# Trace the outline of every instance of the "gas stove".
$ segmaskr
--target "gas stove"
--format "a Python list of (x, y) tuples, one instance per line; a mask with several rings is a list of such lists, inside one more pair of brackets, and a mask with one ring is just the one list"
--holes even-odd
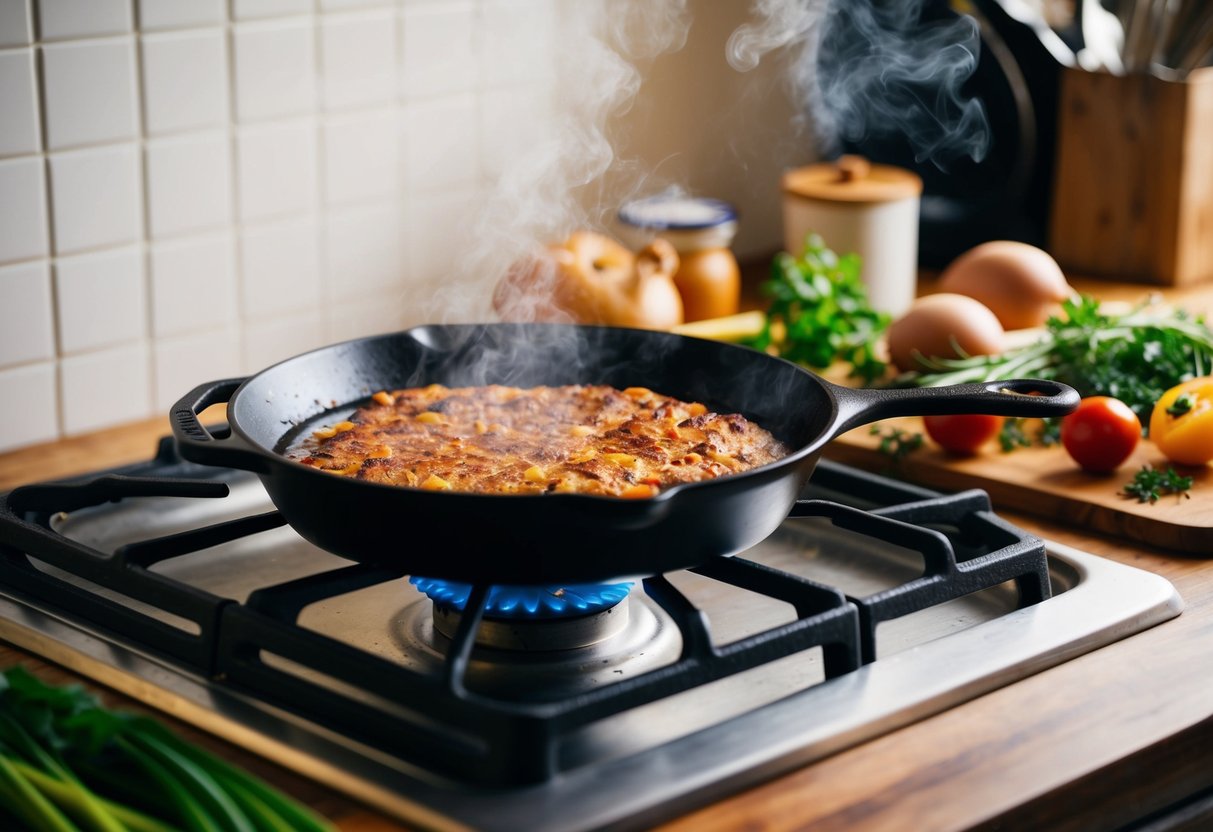
[[(515, 588), (457, 584), (344, 560), (306, 542), (281, 520), (253, 475), (183, 462), (167, 440), (150, 462), (63, 483), (27, 486), (0, 497), (0, 636), (414, 823), (439, 828), (570, 830), (645, 826), (917, 720), (1175, 616), (1182, 604), (1170, 584), (1158, 576), (1035, 538), (998, 518), (982, 491), (944, 495), (823, 461), (785, 524), (754, 549), (686, 571), (602, 585)], [(410, 545), (406, 519), (395, 545)]]

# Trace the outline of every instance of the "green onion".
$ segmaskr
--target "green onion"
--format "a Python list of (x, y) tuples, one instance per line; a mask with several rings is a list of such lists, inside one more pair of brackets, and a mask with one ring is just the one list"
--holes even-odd
[[(70, 813), (79, 817), (82, 812), (78, 810), (74, 812), (72, 807), (78, 799), (76, 791), (53, 777), (20, 762), (15, 762), (11, 764), (41, 792)], [(99, 804), (130, 832), (178, 832), (177, 828), (125, 806), (98, 797)]]
[(33, 828), (39, 832), (79, 832), (76, 826), (20, 773), (7, 757), (0, 756), (0, 783), (3, 783), (7, 804)]
[(109, 711), (79, 686), (62, 688), (48, 685), (18, 666), (0, 673), (0, 826), (9, 821), (37, 832), (178, 832), (182, 827), (189, 832), (333, 832), (333, 827), (320, 817), (240, 769), (188, 743), (152, 719)]

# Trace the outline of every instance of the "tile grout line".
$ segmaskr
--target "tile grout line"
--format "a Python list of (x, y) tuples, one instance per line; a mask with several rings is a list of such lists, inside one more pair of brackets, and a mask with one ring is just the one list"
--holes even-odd
[(232, 215), (231, 245), (227, 249), (231, 260), (233, 291), (230, 326), (235, 329), (236, 351), (240, 375), (248, 373), (248, 340), (245, 324), (245, 293), (244, 252), (246, 227), (242, 213), (241, 203), (243, 192), (239, 171), (241, 158), (238, 110), (235, 0), (228, 0), (224, 4), (226, 16), (224, 22), (225, 61), (227, 96), (227, 128), (229, 136), (229, 198)]
[(154, 334), (154, 296), (150, 264), (151, 214), (151, 197), (149, 167), (146, 94), (143, 70), (143, 41), (137, 0), (130, 0), (133, 44), (132, 53), (137, 126), (140, 163), (138, 167), (141, 177), (141, 239), (139, 243), (141, 271), (144, 329), (141, 345), (145, 347), (144, 361), (146, 373), (145, 393), (147, 416), (155, 415), (158, 388), (155, 371), (156, 349)]
[(34, 54), (35, 104), (38, 108), (37, 121), (39, 129), (39, 154), (41, 159), (46, 245), (46, 276), (50, 296), (51, 310), (54, 381), (56, 412), (56, 439), (63, 437), (66, 431), (66, 413), (62, 359), (62, 336), (56, 259), (57, 243), (53, 218), (54, 207), (49, 152), (49, 126), (47, 116), (44, 52), (40, 42), (41, 19), (39, 5), (31, 0), (27, 5), (30, 15), (31, 48)]

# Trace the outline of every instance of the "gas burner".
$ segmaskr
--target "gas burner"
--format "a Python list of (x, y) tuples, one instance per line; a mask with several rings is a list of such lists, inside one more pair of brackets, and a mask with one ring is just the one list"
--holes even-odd
[[(624, 582), (611, 584), (587, 584), (560, 586), (494, 586), (489, 590), (484, 612), (486, 618), (517, 620), (528, 618), (544, 619), (578, 617), (602, 611), (614, 606), (626, 597), (634, 583)], [(425, 577), (410, 577), (409, 581), (439, 606), (462, 611), (472, 591), (472, 585)]]
[[(628, 624), (627, 596), (632, 582), (612, 584), (590, 584), (559, 586), (492, 586), (488, 592), (483, 617), (475, 639), (477, 646), (509, 650), (540, 651), (577, 649), (600, 643), (620, 633)], [(409, 581), (433, 601), (433, 624), (436, 631), (448, 639), (454, 639), (465, 606), (472, 591), (472, 585), (438, 579), (413, 576)]]

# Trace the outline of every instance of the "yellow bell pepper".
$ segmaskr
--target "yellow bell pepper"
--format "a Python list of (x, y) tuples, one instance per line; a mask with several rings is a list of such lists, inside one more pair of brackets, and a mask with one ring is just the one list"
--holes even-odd
[(1156, 403), (1151, 415), (1149, 430), (1150, 439), (1170, 461), (1184, 465), (1204, 465), (1213, 459), (1213, 376), (1195, 379), (1176, 386), (1164, 393)]

